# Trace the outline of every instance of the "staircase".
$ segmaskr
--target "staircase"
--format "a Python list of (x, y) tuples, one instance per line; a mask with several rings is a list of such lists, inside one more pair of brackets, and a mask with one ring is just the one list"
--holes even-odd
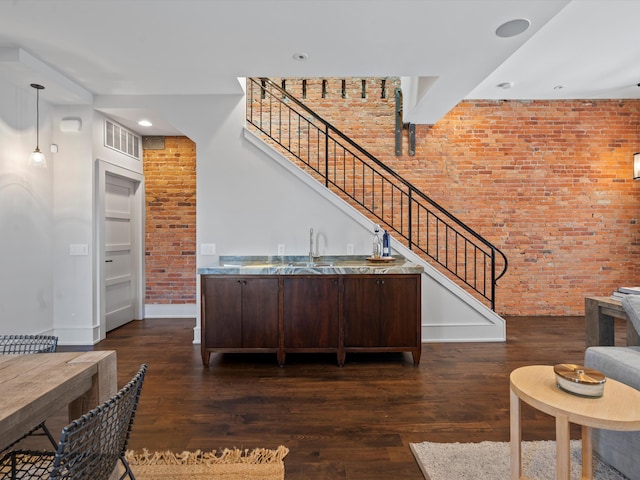
[(411, 184), (279, 86), (267, 78), (247, 79), (247, 98), (246, 121), (269, 143), (274, 144), (286, 152), (288, 158), (309, 173), (319, 182), (355, 207), (365, 215), (388, 230), (411, 250), (435, 265), (486, 305), (495, 311), (497, 281), (506, 273), (508, 262), (505, 254)]

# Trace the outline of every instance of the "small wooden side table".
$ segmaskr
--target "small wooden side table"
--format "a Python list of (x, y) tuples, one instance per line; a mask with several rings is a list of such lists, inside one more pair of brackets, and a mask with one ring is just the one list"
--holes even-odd
[(631, 345), (636, 346), (640, 345), (640, 335), (635, 330), (620, 302), (609, 297), (585, 297), (585, 339), (586, 347), (595, 346), (613, 346), (615, 342), (614, 319), (621, 319), (626, 321), (626, 345)]
[(589, 479), (593, 478), (591, 428), (598, 428), (627, 431), (640, 430), (640, 391), (609, 378), (605, 383), (603, 396), (598, 398), (582, 397), (568, 393), (558, 388), (552, 366), (533, 365), (519, 368), (513, 371), (510, 376), (510, 428), (511, 480), (519, 480), (522, 474), (521, 453), (521, 421), (520, 410), (522, 401), (543, 412), (556, 418), (556, 479), (565, 480), (570, 479), (570, 423), (582, 425), (582, 479)]

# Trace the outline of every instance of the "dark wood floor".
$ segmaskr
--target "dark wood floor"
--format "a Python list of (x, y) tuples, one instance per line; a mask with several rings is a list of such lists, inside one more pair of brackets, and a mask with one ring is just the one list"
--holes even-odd
[[(409, 448), (409, 443), (425, 441), (448, 442), (509, 441), (509, 373), (517, 367), (530, 364), (582, 363), (584, 350), (584, 319), (580, 317), (518, 317), (507, 319), (507, 343), (444, 343), (423, 345), (421, 365), (414, 367), (409, 354), (348, 355), (346, 366), (339, 368), (333, 355), (288, 355), (285, 368), (277, 367), (275, 355), (213, 355), (209, 369), (202, 367), (198, 345), (192, 343), (194, 322), (189, 320), (150, 320), (133, 322), (108, 334), (107, 339), (93, 348), (117, 350), (119, 385), (125, 384), (143, 361), (149, 365), (130, 445), (132, 449), (182, 450), (287, 446), (291, 451), (285, 460), (286, 480), (365, 479), (423, 479)], [(554, 439), (554, 419), (523, 405), (523, 439)], [(578, 439), (577, 428), (572, 435)]]

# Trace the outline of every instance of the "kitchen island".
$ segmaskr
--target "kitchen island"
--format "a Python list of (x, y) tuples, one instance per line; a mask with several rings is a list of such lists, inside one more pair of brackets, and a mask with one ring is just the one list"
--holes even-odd
[(411, 352), (415, 366), (419, 364), (421, 349), (421, 275), (424, 268), (400, 257), (389, 260), (370, 260), (362, 256), (337, 256), (311, 260), (307, 257), (221, 256), (217, 264), (197, 269), (201, 279), (201, 349), (203, 365), (208, 366), (211, 352), (276, 352), (279, 366), (284, 366), (286, 354), (290, 352), (336, 352), (338, 365), (343, 366), (348, 352)]

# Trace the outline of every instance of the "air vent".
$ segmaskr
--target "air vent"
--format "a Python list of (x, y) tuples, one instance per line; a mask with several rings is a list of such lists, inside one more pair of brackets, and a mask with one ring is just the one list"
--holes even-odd
[(105, 120), (105, 146), (137, 159), (140, 160), (140, 148), (141, 138), (140, 136), (109, 120)]

